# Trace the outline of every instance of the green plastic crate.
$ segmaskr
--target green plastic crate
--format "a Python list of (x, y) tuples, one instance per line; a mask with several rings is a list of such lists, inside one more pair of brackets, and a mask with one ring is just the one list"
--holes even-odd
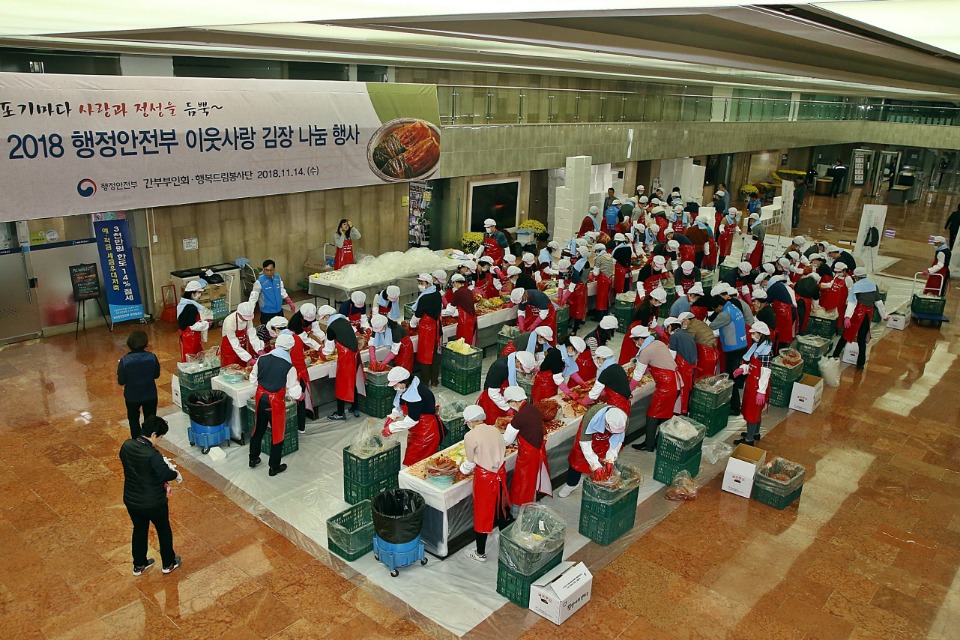
[(769, 398), (770, 405), (777, 407), (788, 407), (792, 393), (793, 382), (791, 382), (786, 384), (786, 386), (771, 386)]
[(404, 316), (403, 314), (404, 320), (409, 321), (414, 316), (413, 303), (408, 303), (403, 306)]
[(207, 390), (211, 389), (212, 379), (218, 375), (220, 371), (220, 367), (213, 367), (211, 368), (189, 373), (178, 370), (178, 378), (181, 388), (185, 386), (190, 388), (195, 391), (200, 390)]
[(589, 482), (585, 482), (584, 486), (579, 523), (579, 532), (586, 537), (601, 545), (609, 545), (624, 534), (632, 529), (635, 523), (639, 491), (639, 487), (634, 488), (612, 503), (604, 503), (591, 500), (588, 491)]
[[(728, 274), (736, 270), (737, 267), (735, 265), (731, 265), (721, 264), (718, 268), (718, 274), (719, 280), (723, 280)], [(708, 291), (705, 286), (705, 291)]]
[(614, 304), (613, 314), (618, 321), (618, 329), (620, 333), (625, 333), (631, 324), (634, 313), (634, 302), (615, 299)]
[(364, 484), (353, 481), (345, 477), (343, 483), (344, 497), (344, 501), (350, 504), (356, 504), (364, 500), (369, 500), (384, 491), (399, 488), (398, 475), (393, 475), (368, 484)]
[(794, 491), (783, 496), (772, 488), (755, 482), (752, 491), (752, 498), (757, 501), (783, 511), (794, 502), (799, 499), (802, 493), (803, 485), (799, 485)]
[(371, 484), (384, 478), (397, 475), (400, 471), (401, 465), (400, 447), (398, 441), (393, 441), (393, 446), (387, 449), (367, 458), (362, 458), (349, 451), (349, 446), (343, 448), (342, 456), (344, 477), (360, 484)]
[(683, 464), (677, 464), (663, 458), (658, 455), (656, 459), (653, 479), (667, 485), (671, 484), (676, 475), (683, 471), (688, 471), (693, 479), (698, 475), (702, 456), (698, 455)]
[(703, 389), (694, 385), (692, 389), (689, 401), (690, 408), (696, 407), (705, 411), (709, 411), (730, 403), (735, 385), (731, 384), (718, 392), (714, 392)]
[(468, 372), (474, 371), (478, 371), (482, 368), (483, 352), (481, 349), (472, 348), (471, 353), (467, 354), (462, 354), (447, 348), (443, 348), (441, 355), (441, 367), (449, 369), (456, 369)]
[(363, 500), (355, 505), (333, 516), (327, 520), (327, 538), (329, 550), (347, 561), (354, 561), (373, 550), (374, 525), (372, 519), (371, 505), (369, 500)]
[(562, 322), (558, 322), (556, 339), (558, 344), (565, 342), (569, 336), (569, 319)]
[(504, 348), (509, 344), (511, 344), (515, 336), (507, 336), (502, 333), (498, 334), (496, 357), (499, 358)]
[(388, 385), (388, 379), (389, 371), (375, 372), (365, 368), (364, 372), (365, 378), (365, 386), (368, 388), (372, 387), (379, 388), (385, 388), (390, 389)]
[(374, 418), (385, 418), (392, 412), (394, 405), (395, 393), (385, 396), (377, 396), (370, 393), (372, 389), (377, 389), (377, 387), (367, 388), (368, 395), (356, 395), (357, 405), (358, 410), (365, 414)]
[(792, 383), (803, 377), (803, 361), (792, 367), (784, 367), (781, 357), (777, 356), (771, 361), (771, 382), (773, 386), (785, 386), (792, 389)]
[(911, 304), (911, 311), (915, 314), (942, 315), (944, 311), (946, 302), (946, 298), (934, 297), (929, 297), (913, 294)]
[[(294, 401), (286, 399), (285, 428), (287, 434), (291, 431), (298, 432), (296, 405)], [(244, 420), (244, 432), (248, 434), (252, 434), (254, 429), (255, 413), (254, 397), (247, 400), (246, 411), (243, 416)], [(264, 442), (268, 443), (269, 435), (264, 435)], [(267, 433), (269, 434), (269, 423)]]
[(481, 368), (471, 371), (466, 371), (448, 367), (441, 365), (441, 383), (444, 387), (452, 390), (462, 395), (467, 395), (481, 390)]
[(497, 592), (521, 608), (529, 608), (530, 588), (532, 584), (560, 563), (562, 559), (563, 549), (561, 548), (540, 568), (530, 575), (524, 575), (510, 568), (503, 563), (498, 561)]
[[(298, 451), (299, 447), (298, 434), (299, 434), (296, 422), (296, 418), (294, 413), (294, 424), (291, 428), (288, 424), (285, 428), (284, 437), (282, 444), (281, 456), (286, 456), (294, 452)], [(269, 455), (271, 450), (272, 442), (272, 429), (268, 426), (261, 442), (261, 453), (265, 455)]]
[(684, 464), (696, 457), (699, 459), (702, 451), (702, 439), (688, 449), (683, 449), (676, 442), (665, 438), (661, 432), (658, 436), (658, 442), (656, 452), (656, 456), (657, 460), (664, 460), (673, 464)]
[(837, 319), (825, 318), (811, 315), (808, 319), (806, 329), (802, 335), (813, 335), (828, 338), (834, 337), (837, 333)]
[(804, 360), (816, 360), (830, 352), (832, 344), (830, 339), (817, 336), (811, 336), (807, 339), (818, 339), (822, 344), (812, 344), (806, 343), (798, 339), (794, 344), (794, 348), (802, 355)]
[(468, 429), (464, 421), (462, 416), (458, 418), (444, 421), (443, 424), (447, 431), (446, 435), (440, 445), (440, 451), (451, 446), (462, 442)]
[(821, 371), (819, 363), (819, 359), (805, 359), (804, 362), (803, 372), (806, 374), (812, 375), (817, 377), (821, 377)]
[(706, 410), (691, 406), (689, 410), (689, 417), (694, 420), (703, 424), (706, 428), (706, 436), (711, 437), (723, 430), (727, 425), (729, 418), (729, 399), (727, 403), (716, 408)]
[(558, 327), (561, 323), (568, 322), (570, 318), (570, 307), (565, 305), (563, 306), (556, 307), (556, 316)]

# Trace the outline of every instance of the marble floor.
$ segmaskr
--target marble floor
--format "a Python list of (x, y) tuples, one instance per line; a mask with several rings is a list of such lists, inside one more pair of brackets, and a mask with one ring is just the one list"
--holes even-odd
[[(664, 519), (608, 554), (589, 544), (572, 556), (587, 561), (595, 573), (593, 600), (561, 628), (508, 604), (465, 637), (489, 638), (522, 629), (523, 637), (817, 639), (957, 638), (960, 619), (960, 396), (950, 391), (959, 381), (957, 330), (952, 322), (939, 328), (911, 326), (874, 342), (865, 372), (845, 369), (840, 388), (826, 390), (820, 410), (812, 415), (792, 413), (762, 441), (764, 449), (805, 465), (809, 476), (800, 504), (783, 512), (720, 491), (719, 477), (706, 484), (695, 501), (673, 509)], [(234, 639), (450, 637), (448, 633), (353, 571), (331, 569), (328, 558), (279, 534), (265, 514), (254, 515), (190, 471), (170, 504), (175, 540), (185, 565), (167, 577), (155, 569), (136, 579), (130, 574), (129, 521), (121, 502), (122, 472), (116, 453), (128, 430), (114, 370), (131, 325), (120, 325), (116, 334), (93, 328), (77, 340), (67, 335), (4, 347), (0, 353), (0, 542), (8, 552), (0, 571), (0, 628), (10, 638), (225, 638)], [(920, 264), (930, 260), (926, 237), (935, 232), (958, 198), (933, 196), (928, 203), (892, 208), (887, 222), (900, 224), (895, 257)], [(803, 212), (814, 236), (856, 232), (856, 198), (812, 201)], [(171, 326), (157, 323), (146, 326), (167, 378), (175, 371), (177, 341)], [(950, 292), (946, 315), (957, 318), (957, 291)], [(161, 386), (160, 406), (171, 405), (169, 390)]]

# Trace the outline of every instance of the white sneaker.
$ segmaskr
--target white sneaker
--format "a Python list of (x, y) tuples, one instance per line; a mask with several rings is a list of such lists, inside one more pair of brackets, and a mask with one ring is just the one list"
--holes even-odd
[(568, 484), (565, 484), (558, 490), (557, 494), (559, 498), (566, 498), (570, 496), (577, 487), (576, 485), (572, 486)]
[(480, 555), (475, 549), (468, 552), (467, 557), (473, 560), (484, 564), (487, 560), (487, 555)]

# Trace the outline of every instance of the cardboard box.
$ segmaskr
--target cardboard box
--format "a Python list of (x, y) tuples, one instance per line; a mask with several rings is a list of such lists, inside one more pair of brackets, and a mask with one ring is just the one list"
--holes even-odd
[(556, 624), (560, 625), (586, 604), (591, 598), (593, 576), (583, 563), (562, 562), (557, 566), (532, 584), (530, 593), (529, 608), (533, 611)]
[(901, 313), (893, 313), (888, 316), (886, 324), (887, 327), (891, 329), (901, 330), (905, 330), (908, 323), (908, 317)]
[(822, 378), (808, 374), (805, 374), (802, 378), (794, 383), (790, 401), (789, 408), (795, 410), (810, 414), (814, 412), (821, 403), (824, 384)]
[(859, 353), (859, 345), (856, 343), (848, 343), (844, 349), (842, 357), (842, 362), (855, 365), (857, 364)]
[(172, 400), (174, 404), (178, 407), (182, 407), (181, 392), (180, 385), (178, 376), (176, 374), (172, 374), (171, 389)]
[(722, 490), (735, 494), (748, 499), (751, 497), (753, 484), (757, 469), (764, 463), (766, 451), (746, 444), (741, 444), (736, 447), (728, 461), (722, 484)]

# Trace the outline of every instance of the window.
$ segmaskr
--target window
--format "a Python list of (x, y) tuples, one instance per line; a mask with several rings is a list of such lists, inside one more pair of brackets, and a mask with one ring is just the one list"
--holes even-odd
[(511, 228), (517, 226), (520, 178), (479, 182), (471, 182), (470, 203), (470, 231), (483, 231), (483, 221), (488, 218), (493, 218), (497, 223), (497, 227), (502, 229)]

